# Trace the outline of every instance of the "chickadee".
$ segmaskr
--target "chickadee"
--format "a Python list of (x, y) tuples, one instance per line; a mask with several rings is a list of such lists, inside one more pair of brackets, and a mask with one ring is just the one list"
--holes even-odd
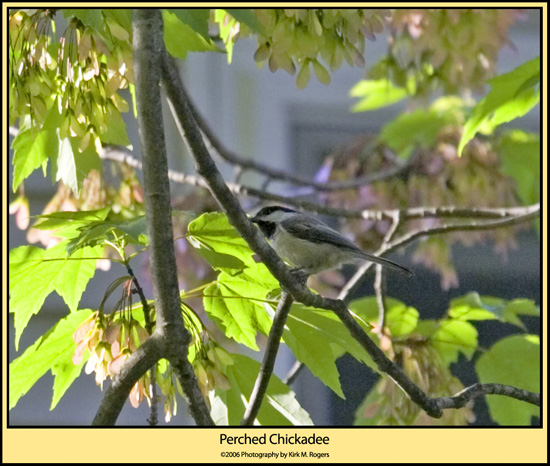
[(260, 229), (280, 257), (307, 275), (315, 274), (325, 270), (335, 268), (344, 263), (364, 260), (390, 267), (411, 276), (412, 272), (406, 268), (387, 259), (375, 256), (360, 249), (352, 242), (317, 218), (310, 215), (297, 212), (291, 209), (279, 206), (269, 206), (263, 208), (251, 219)]

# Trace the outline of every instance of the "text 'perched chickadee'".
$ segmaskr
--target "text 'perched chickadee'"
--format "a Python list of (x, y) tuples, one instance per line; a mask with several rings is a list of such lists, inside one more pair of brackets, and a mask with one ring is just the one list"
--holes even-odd
[(355, 244), (314, 216), (297, 212), (291, 209), (279, 206), (269, 206), (263, 208), (251, 219), (260, 229), (269, 241), (272, 247), (283, 260), (300, 269), (307, 275), (315, 274), (325, 270), (336, 268), (342, 264), (358, 261), (368, 261), (395, 269), (410, 276), (414, 274), (410, 270), (389, 260), (365, 252), (359, 248)]

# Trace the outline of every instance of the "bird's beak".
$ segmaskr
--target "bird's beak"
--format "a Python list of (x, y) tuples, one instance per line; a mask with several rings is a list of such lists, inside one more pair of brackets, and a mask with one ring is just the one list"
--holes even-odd
[(258, 223), (258, 221), (257, 216), (254, 216), (250, 218), (250, 221), (253, 223)]

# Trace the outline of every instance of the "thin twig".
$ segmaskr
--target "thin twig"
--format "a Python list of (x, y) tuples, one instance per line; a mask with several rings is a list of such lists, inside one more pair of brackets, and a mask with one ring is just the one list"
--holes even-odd
[(385, 284), (383, 267), (379, 263), (376, 267), (375, 274), (374, 287), (378, 310), (378, 323), (380, 330), (380, 334), (384, 334), (385, 318), (386, 314), (385, 295)]
[(293, 366), (282, 381), (287, 385), (290, 386), (294, 383), (298, 376), (301, 372), (304, 366), (304, 364), (297, 360)]
[(478, 383), (464, 389), (455, 395), (450, 397), (443, 397), (434, 399), (435, 403), (442, 409), (457, 409), (465, 406), (471, 400), (482, 395), (501, 395), (509, 397), (535, 405), (540, 407), (540, 394), (535, 393), (507, 385), (491, 383), (485, 384)]
[[(150, 337), (153, 333), (153, 323), (150, 316), (150, 307), (145, 296), (145, 294), (138, 280), (129, 264), (126, 265), (128, 273), (131, 277), (141, 302), (144, 316), (146, 331)], [(156, 380), (156, 364), (153, 365), (149, 371), (151, 394), (150, 416), (147, 420), (150, 426), (154, 426), (158, 424), (158, 404)]]
[(395, 177), (401, 174), (409, 168), (408, 163), (401, 163), (392, 168), (363, 177), (344, 181), (330, 182), (327, 183), (312, 181), (303, 177), (281, 170), (270, 167), (254, 160), (245, 158), (227, 149), (220, 140), (197, 109), (184, 86), (181, 85), (182, 96), (187, 102), (188, 107), (198, 127), (205, 138), (208, 149), (211, 149), (227, 162), (238, 167), (242, 170), (253, 170), (272, 179), (289, 182), (299, 186), (305, 186), (310, 187), (318, 191), (330, 191), (352, 189), (372, 183), (376, 181), (380, 181)]
[(275, 313), (269, 335), (260, 369), (243, 418), (241, 425), (253, 425), (259, 411), (268, 386), (269, 382), (274, 366), (285, 324), (293, 302), (292, 296), (288, 292), (283, 292)]
[[(529, 207), (521, 206), (501, 208), (459, 208), (451, 206), (431, 207), (415, 207), (404, 209), (385, 209), (381, 210), (369, 209), (352, 209), (333, 207), (293, 197), (288, 197), (267, 192), (263, 189), (252, 188), (238, 183), (226, 183), (227, 187), (236, 195), (256, 197), (260, 199), (290, 205), (297, 208), (320, 214), (344, 218), (356, 218), (373, 220), (392, 219), (398, 214), (402, 220), (433, 218), (472, 219), (493, 219), (514, 217), (529, 212)], [(105, 145), (100, 155), (101, 159), (125, 163), (138, 170), (142, 170), (142, 163), (134, 157), (130, 150), (121, 146)], [(208, 185), (203, 178), (169, 169), (168, 176), (171, 181), (182, 184), (187, 184), (208, 189)]]
[[(540, 202), (533, 205), (521, 208), (521, 214), (507, 217), (499, 220), (483, 222), (475, 221), (464, 223), (447, 225), (414, 230), (406, 234), (375, 251), (375, 255), (382, 256), (401, 248), (423, 237), (462, 231), (477, 231), (488, 230), (512, 226), (532, 220), (540, 216)], [(347, 301), (357, 287), (359, 283), (372, 266), (372, 263), (366, 262), (361, 266), (343, 288), (339, 294), (339, 298)]]

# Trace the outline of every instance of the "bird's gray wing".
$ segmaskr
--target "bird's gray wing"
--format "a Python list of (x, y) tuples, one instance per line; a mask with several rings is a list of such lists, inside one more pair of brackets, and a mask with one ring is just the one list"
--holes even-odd
[(323, 222), (313, 217), (306, 216), (307, 221), (301, 222), (293, 220), (285, 220), (281, 222), (281, 226), (292, 235), (298, 238), (315, 243), (327, 243), (356, 254), (369, 261), (395, 269), (409, 276), (414, 274), (408, 269), (388, 259), (369, 254), (361, 249), (352, 242), (331, 228)]
[(301, 222), (294, 220), (285, 220), (281, 222), (281, 226), (292, 235), (298, 238), (310, 241), (316, 243), (327, 243), (342, 248), (355, 251), (362, 251), (355, 244), (331, 228), (323, 222), (313, 217), (306, 216), (307, 221)]

